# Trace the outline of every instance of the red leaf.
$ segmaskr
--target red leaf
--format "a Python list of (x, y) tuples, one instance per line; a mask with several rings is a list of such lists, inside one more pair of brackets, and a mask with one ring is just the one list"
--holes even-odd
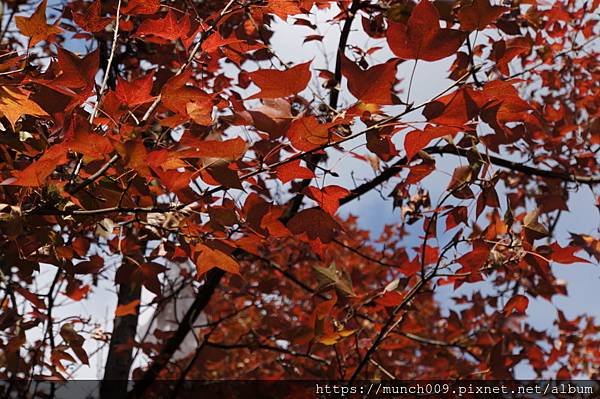
[(112, 18), (102, 17), (101, 10), (102, 5), (100, 0), (96, 0), (80, 12), (73, 13), (73, 19), (80, 27), (89, 32), (98, 32), (104, 30), (107, 25), (112, 21)]
[(381, 64), (373, 66), (365, 70), (362, 69), (352, 61), (342, 55), (342, 71), (347, 80), (348, 88), (352, 95), (362, 102), (383, 105), (396, 104), (400, 101), (393, 94), (393, 88), (396, 82), (396, 70), (399, 60), (391, 60)]
[(86, 297), (91, 289), (90, 285), (83, 284), (77, 280), (70, 281), (64, 294), (74, 301), (79, 301)]
[(279, 180), (284, 184), (290, 181), (297, 179), (309, 179), (315, 177), (314, 172), (307, 168), (300, 165), (300, 159), (287, 163), (280, 166), (276, 169), (276, 173)]
[(115, 93), (116, 97), (129, 107), (133, 107), (152, 101), (155, 97), (150, 94), (153, 86), (153, 82), (154, 72), (151, 72), (142, 77), (130, 82), (125, 80), (120, 77), (118, 78)]
[(515, 295), (507, 302), (503, 309), (503, 313), (507, 315), (515, 312), (524, 315), (529, 303), (529, 299), (523, 295)]
[(51, 74), (48, 78), (42, 79), (36, 79), (35, 83), (43, 85), (72, 98), (70, 102), (63, 111), (68, 112), (77, 106), (85, 102), (92, 93), (95, 85), (95, 76), (98, 70), (99, 62), (99, 53), (98, 49), (86, 55), (82, 58), (58, 46), (57, 50), (58, 70)]
[(321, 190), (316, 187), (312, 186), (307, 188), (306, 191), (307, 195), (318, 203), (321, 208), (333, 216), (336, 212), (339, 207), (339, 200), (345, 197), (349, 194), (349, 191), (346, 189), (336, 185), (331, 185), (325, 187)]
[(406, 184), (415, 184), (419, 182), (435, 170), (435, 162), (424, 162), (410, 167), (409, 173), (406, 179)]
[(37, 296), (37, 295), (18, 285), (13, 285), (13, 289), (22, 296), (35, 306), (42, 309), (46, 309), (46, 305), (44, 301)]
[(471, 272), (475, 274), (486, 264), (489, 254), (489, 250), (486, 246), (480, 245), (473, 248), (473, 250), (465, 254), (455, 261), (460, 264), (464, 267), (464, 271)]
[(160, 0), (129, 0), (122, 10), (122, 14), (133, 15), (138, 15), (153, 14), (159, 11), (160, 7)]
[(286, 134), (295, 148), (301, 151), (309, 151), (333, 141), (340, 137), (330, 132), (330, 130), (335, 124), (333, 123), (320, 123), (316, 117), (311, 115), (312, 116), (305, 116), (295, 119), (291, 124)]
[(550, 257), (552, 261), (563, 264), (584, 263), (590, 263), (589, 261), (583, 258), (573, 255), (577, 252), (582, 249), (574, 246), (562, 247), (557, 243), (552, 243), (550, 247), (552, 251)]
[(94, 274), (100, 272), (104, 265), (104, 259), (97, 255), (91, 256), (89, 261), (83, 261), (78, 263), (74, 265), (73, 272), (76, 274)]
[(457, 127), (462, 127), (477, 115), (478, 108), (471, 95), (473, 92), (469, 89), (463, 88), (441, 97), (432, 102), (428, 103), (424, 109), (423, 114), (429, 122), (439, 125), (445, 125)]
[(433, 140), (447, 135), (454, 137), (460, 131), (458, 128), (446, 127), (433, 127), (428, 124), (424, 131), (414, 130), (405, 135), (404, 146), (407, 158), (410, 161), (415, 155), (429, 144)]
[(311, 62), (300, 64), (283, 71), (271, 69), (264, 69), (258, 70), (249, 74), (250, 79), (262, 90), (247, 99), (264, 98), (277, 98), (290, 96), (298, 93), (304, 90), (307, 86), (311, 78), (310, 66)]
[(65, 136), (64, 147), (76, 152), (80, 153), (92, 159), (103, 159), (106, 155), (111, 153), (114, 149), (113, 145), (107, 137), (94, 133), (88, 121), (78, 114), (75, 114), (70, 120), (66, 129)]
[(182, 121), (191, 117), (197, 124), (208, 126), (212, 124), (213, 96), (196, 87), (186, 84), (191, 77), (189, 71), (178, 76), (171, 78), (163, 87), (161, 94), (161, 99), (162, 103), (166, 108), (182, 117)]
[(437, 10), (429, 0), (421, 0), (418, 5), (414, 8), (408, 20), (407, 24), (390, 22), (387, 32), (387, 40), (392, 51), (399, 57), (403, 59), (421, 59), (427, 61), (434, 61), (442, 59), (455, 53), (461, 45), (466, 35), (458, 30), (450, 29), (441, 29), (439, 25), (439, 14)]
[(472, 4), (462, 6), (459, 10), (457, 14), (462, 30), (482, 30), (492, 23), (496, 21), (500, 15), (509, 10), (509, 7), (497, 6), (492, 6), (489, 0), (473, 0)]
[(164, 17), (159, 19), (145, 19), (138, 28), (135, 34), (136, 37), (146, 37), (148, 41), (160, 43), (170, 42), (175, 40), (187, 38), (191, 27), (189, 18), (187, 14), (178, 19), (173, 10), (169, 9)]
[(148, 153), (144, 144), (140, 141), (135, 140), (124, 143), (115, 141), (113, 144), (115, 148), (124, 161), (129, 167), (137, 172), (142, 176), (146, 178), (151, 178), (152, 176), (149, 168), (148, 167), (147, 159)]
[(243, 40), (239, 39), (234, 34), (224, 39), (219, 32), (215, 32), (206, 39), (202, 44), (202, 50), (206, 53), (212, 53), (220, 48), (231, 44), (243, 42)]
[(332, 241), (336, 234), (339, 227), (338, 223), (327, 213), (317, 207), (303, 210), (294, 216), (288, 223), (287, 227), (292, 233), (300, 235), (305, 233), (310, 240), (315, 240), (319, 239), (322, 243), (327, 243)]

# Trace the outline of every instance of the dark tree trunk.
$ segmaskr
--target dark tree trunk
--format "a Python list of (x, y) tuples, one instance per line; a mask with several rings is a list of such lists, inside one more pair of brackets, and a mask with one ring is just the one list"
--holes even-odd
[[(127, 389), (129, 374), (133, 358), (133, 345), (137, 329), (139, 310), (135, 315), (115, 316), (113, 331), (109, 346), (109, 351), (105, 367), (104, 377), (100, 386), (100, 397), (103, 399), (111, 399), (124, 398), (127, 393)], [(140, 299), (141, 291), (141, 285), (138, 283), (132, 284), (128, 283), (120, 284), (118, 296), (118, 305), (124, 305)]]

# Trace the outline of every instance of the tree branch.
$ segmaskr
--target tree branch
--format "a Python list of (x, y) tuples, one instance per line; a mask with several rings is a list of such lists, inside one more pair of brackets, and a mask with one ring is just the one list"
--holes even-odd
[(175, 332), (164, 344), (159, 354), (154, 360), (142, 378), (136, 382), (133, 389), (130, 393), (129, 397), (134, 398), (140, 398), (144, 397), (144, 393), (157, 378), (162, 370), (166, 367), (172, 357), (191, 330), (194, 323), (197, 318), (208, 304), (215, 290), (225, 273), (224, 271), (218, 268), (214, 268), (207, 273), (204, 285), (200, 288), (193, 302), (179, 324), (178, 328)]
[[(329, 109), (336, 111), (338, 105), (342, 72), (341, 64), (346, 48), (353, 21), (356, 14), (360, 8), (361, 4), (361, 0), (354, 0), (347, 12), (347, 17), (343, 26), (338, 45), (334, 75), (335, 86), (330, 90)], [(301, 182), (298, 194), (293, 198), (287, 211), (285, 216), (294, 215), (298, 212), (303, 201), (304, 196), (303, 192), (310, 184), (313, 179), (305, 179)], [(320, 162), (324, 159), (324, 155), (318, 154), (312, 154), (307, 163), (309, 169), (314, 172)]]

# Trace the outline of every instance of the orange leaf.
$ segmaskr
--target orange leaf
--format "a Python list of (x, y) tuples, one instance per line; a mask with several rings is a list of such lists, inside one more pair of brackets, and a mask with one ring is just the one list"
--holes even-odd
[(148, 178), (152, 176), (149, 168), (148, 167), (147, 159), (148, 153), (145, 146), (141, 141), (130, 141), (123, 143), (114, 140), (113, 144), (115, 148), (124, 161), (129, 167), (137, 172), (142, 176)]
[(16, 181), (12, 182), (12, 185), (35, 187), (43, 186), (47, 177), (53, 173), (57, 165), (65, 163), (67, 159), (67, 152), (61, 145), (56, 145), (47, 150), (40, 158), (32, 163), (26, 168), (20, 171), (14, 171), (13, 174), (16, 178)]
[(200, 253), (196, 261), (197, 273), (201, 275), (211, 269), (217, 267), (227, 272), (240, 275), (238, 262), (231, 257), (220, 250), (211, 248), (205, 245), (200, 244), (195, 247)]
[(310, 66), (311, 62), (300, 64), (283, 71), (271, 69), (264, 69), (258, 70), (249, 74), (251, 79), (262, 91), (253, 95), (247, 99), (264, 98), (277, 98), (290, 96), (298, 93), (306, 88), (311, 78)]
[(126, 304), (120, 305), (116, 308), (115, 312), (115, 316), (120, 317), (126, 316), (129, 315), (136, 315), (138, 312), (138, 305), (140, 304), (140, 300), (133, 300), (133, 301)]
[(200, 158), (198, 157), (215, 158), (229, 160), (236, 160), (242, 157), (246, 151), (247, 148), (246, 143), (242, 138), (238, 137), (232, 139), (223, 141), (213, 140), (196, 140), (190, 139), (182, 140), (186, 145), (190, 145), (195, 148), (182, 151), (179, 156), (179, 158)]
[(46, 8), (47, 0), (43, 0), (38, 6), (34, 12), (30, 17), (19, 16), (15, 17), (15, 22), (19, 30), (24, 36), (28, 36), (30, 39), (29, 45), (33, 46), (39, 42), (45, 40), (50, 40), (52, 35), (60, 33), (61, 29), (57, 26), (60, 18), (52, 25), (48, 25), (46, 19)]

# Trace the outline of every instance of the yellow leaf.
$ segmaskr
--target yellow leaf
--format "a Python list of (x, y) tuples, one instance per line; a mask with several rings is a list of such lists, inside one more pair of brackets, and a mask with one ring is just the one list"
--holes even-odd
[(48, 114), (35, 102), (29, 99), (29, 92), (25, 90), (17, 88), (9, 88), (5, 86), (0, 87), (0, 113), (6, 117), (13, 127), (22, 115), (43, 116), (48, 116)]

